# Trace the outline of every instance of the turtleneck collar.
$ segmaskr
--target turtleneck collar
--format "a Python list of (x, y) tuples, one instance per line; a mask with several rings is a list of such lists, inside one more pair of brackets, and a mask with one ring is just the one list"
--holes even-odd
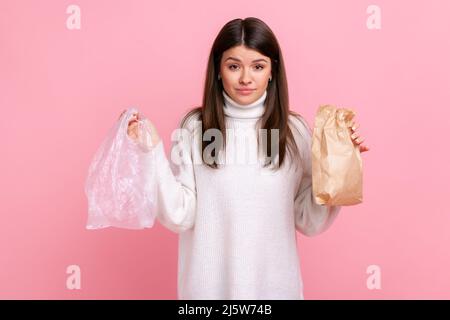
[(264, 113), (265, 109), (265, 105), (264, 105), (267, 94), (267, 89), (263, 94), (263, 95), (251, 104), (243, 105), (238, 103), (234, 100), (223, 90), (222, 92), (224, 97), (224, 111), (225, 115), (232, 118), (245, 119), (257, 119), (261, 117)]

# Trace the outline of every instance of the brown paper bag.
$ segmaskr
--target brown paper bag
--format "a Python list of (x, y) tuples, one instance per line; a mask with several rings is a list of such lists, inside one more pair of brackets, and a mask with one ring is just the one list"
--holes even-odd
[(355, 112), (346, 108), (337, 108), (331, 105), (320, 105), (317, 111), (312, 141), (312, 176), (313, 192), (314, 198), (317, 204), (326, 205), (354, 205), (362, 202), (362, 179), (363, 175), (361, 154), (358, 146), (352, 142), (350, 129)]

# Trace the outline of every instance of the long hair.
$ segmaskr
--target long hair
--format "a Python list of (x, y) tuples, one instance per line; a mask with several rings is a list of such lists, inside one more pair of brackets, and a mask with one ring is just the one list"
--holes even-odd
[[(243, 45), (250, 49), (255, 50), (271, 59), (272, 71), (272, 80), (268, 84), (265, 105), (265, 112), (259, 120), (260, 129), (267, 129), (267, 138), (262, 141), (266, 150), (272, 157), (271, 129), (279, 129), (278, 156), (278, 164), (280, 168), (285, 159), (287, 150), (292, 156), (300, 154), (288, 124), (289, 113), (298, 117), (302, 117), (289, 109), (288, 88), (284, 62), (279, 44), (272, 30), (260, 19), (253, 17), (242, 19), (234, 19), (225, 24), (218, 34), (212, 46), (208, 59), (202, 105), (188, 112), (181, 122), (181, 126), (185, 125), (186, 120), (192, 116), (198, 117), (202, 124), (202, 136), (209, 129), (217, 129), (221, 131), (223, 142), (222, 147), (226, 147), (226, 137), (225, 118), (223, 109), (224, 103), (222, 82), (218, 78), (221, 60), (223, 52), (235, 46)], [(211, 142), (202, 140), (201, 155)], [(218, 168), (217, 163), (204, 163), (212, 168)]]

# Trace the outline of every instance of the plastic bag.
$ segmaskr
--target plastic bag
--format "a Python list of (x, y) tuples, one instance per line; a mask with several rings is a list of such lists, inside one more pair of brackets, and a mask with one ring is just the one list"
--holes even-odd
[(155, 203), (156, 197), (154, 183), (154, 165), (151, 133), (146, 119), (138, 119), (138, 142), (127, 135), (128, 124), (133, 115), (139, 111), (135, 108), (129, 108), (120, 118), (110, 130), (107, 136), (95, 154), (90, 166), (85, 184), (85, 191), (88, 201), (88, 212), (87, 229), (99, 229), (109, 227), (114, 227), (130, 229), (136, 229), (151, 228), (154, 223), (156, 213)]
[(316, 113), (312, 144), (312, 174), (313, 194), (317, 204), (325, 205), (353, 205), (361, 203), (363, 199), (362, 188), (363, 170), (361, 157), (359, 147), (354, 145), (349, 128), (356, 113), (350, 109), (344, 108), (337, 108), (331, 105), (321, 105)]

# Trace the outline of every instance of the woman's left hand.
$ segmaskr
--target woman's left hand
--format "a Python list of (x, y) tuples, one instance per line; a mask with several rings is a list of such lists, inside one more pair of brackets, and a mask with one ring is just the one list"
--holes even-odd
[(359, 146), (359, 149), (361, 153), (364, 152), (369, 151), (369, 148), (366, 146), (361, 144), (365, 141), (364, 140), (356, 131), (359, 127), (359, 126), (354, 120), (350, 128), (351, 137), (355, 146)]

